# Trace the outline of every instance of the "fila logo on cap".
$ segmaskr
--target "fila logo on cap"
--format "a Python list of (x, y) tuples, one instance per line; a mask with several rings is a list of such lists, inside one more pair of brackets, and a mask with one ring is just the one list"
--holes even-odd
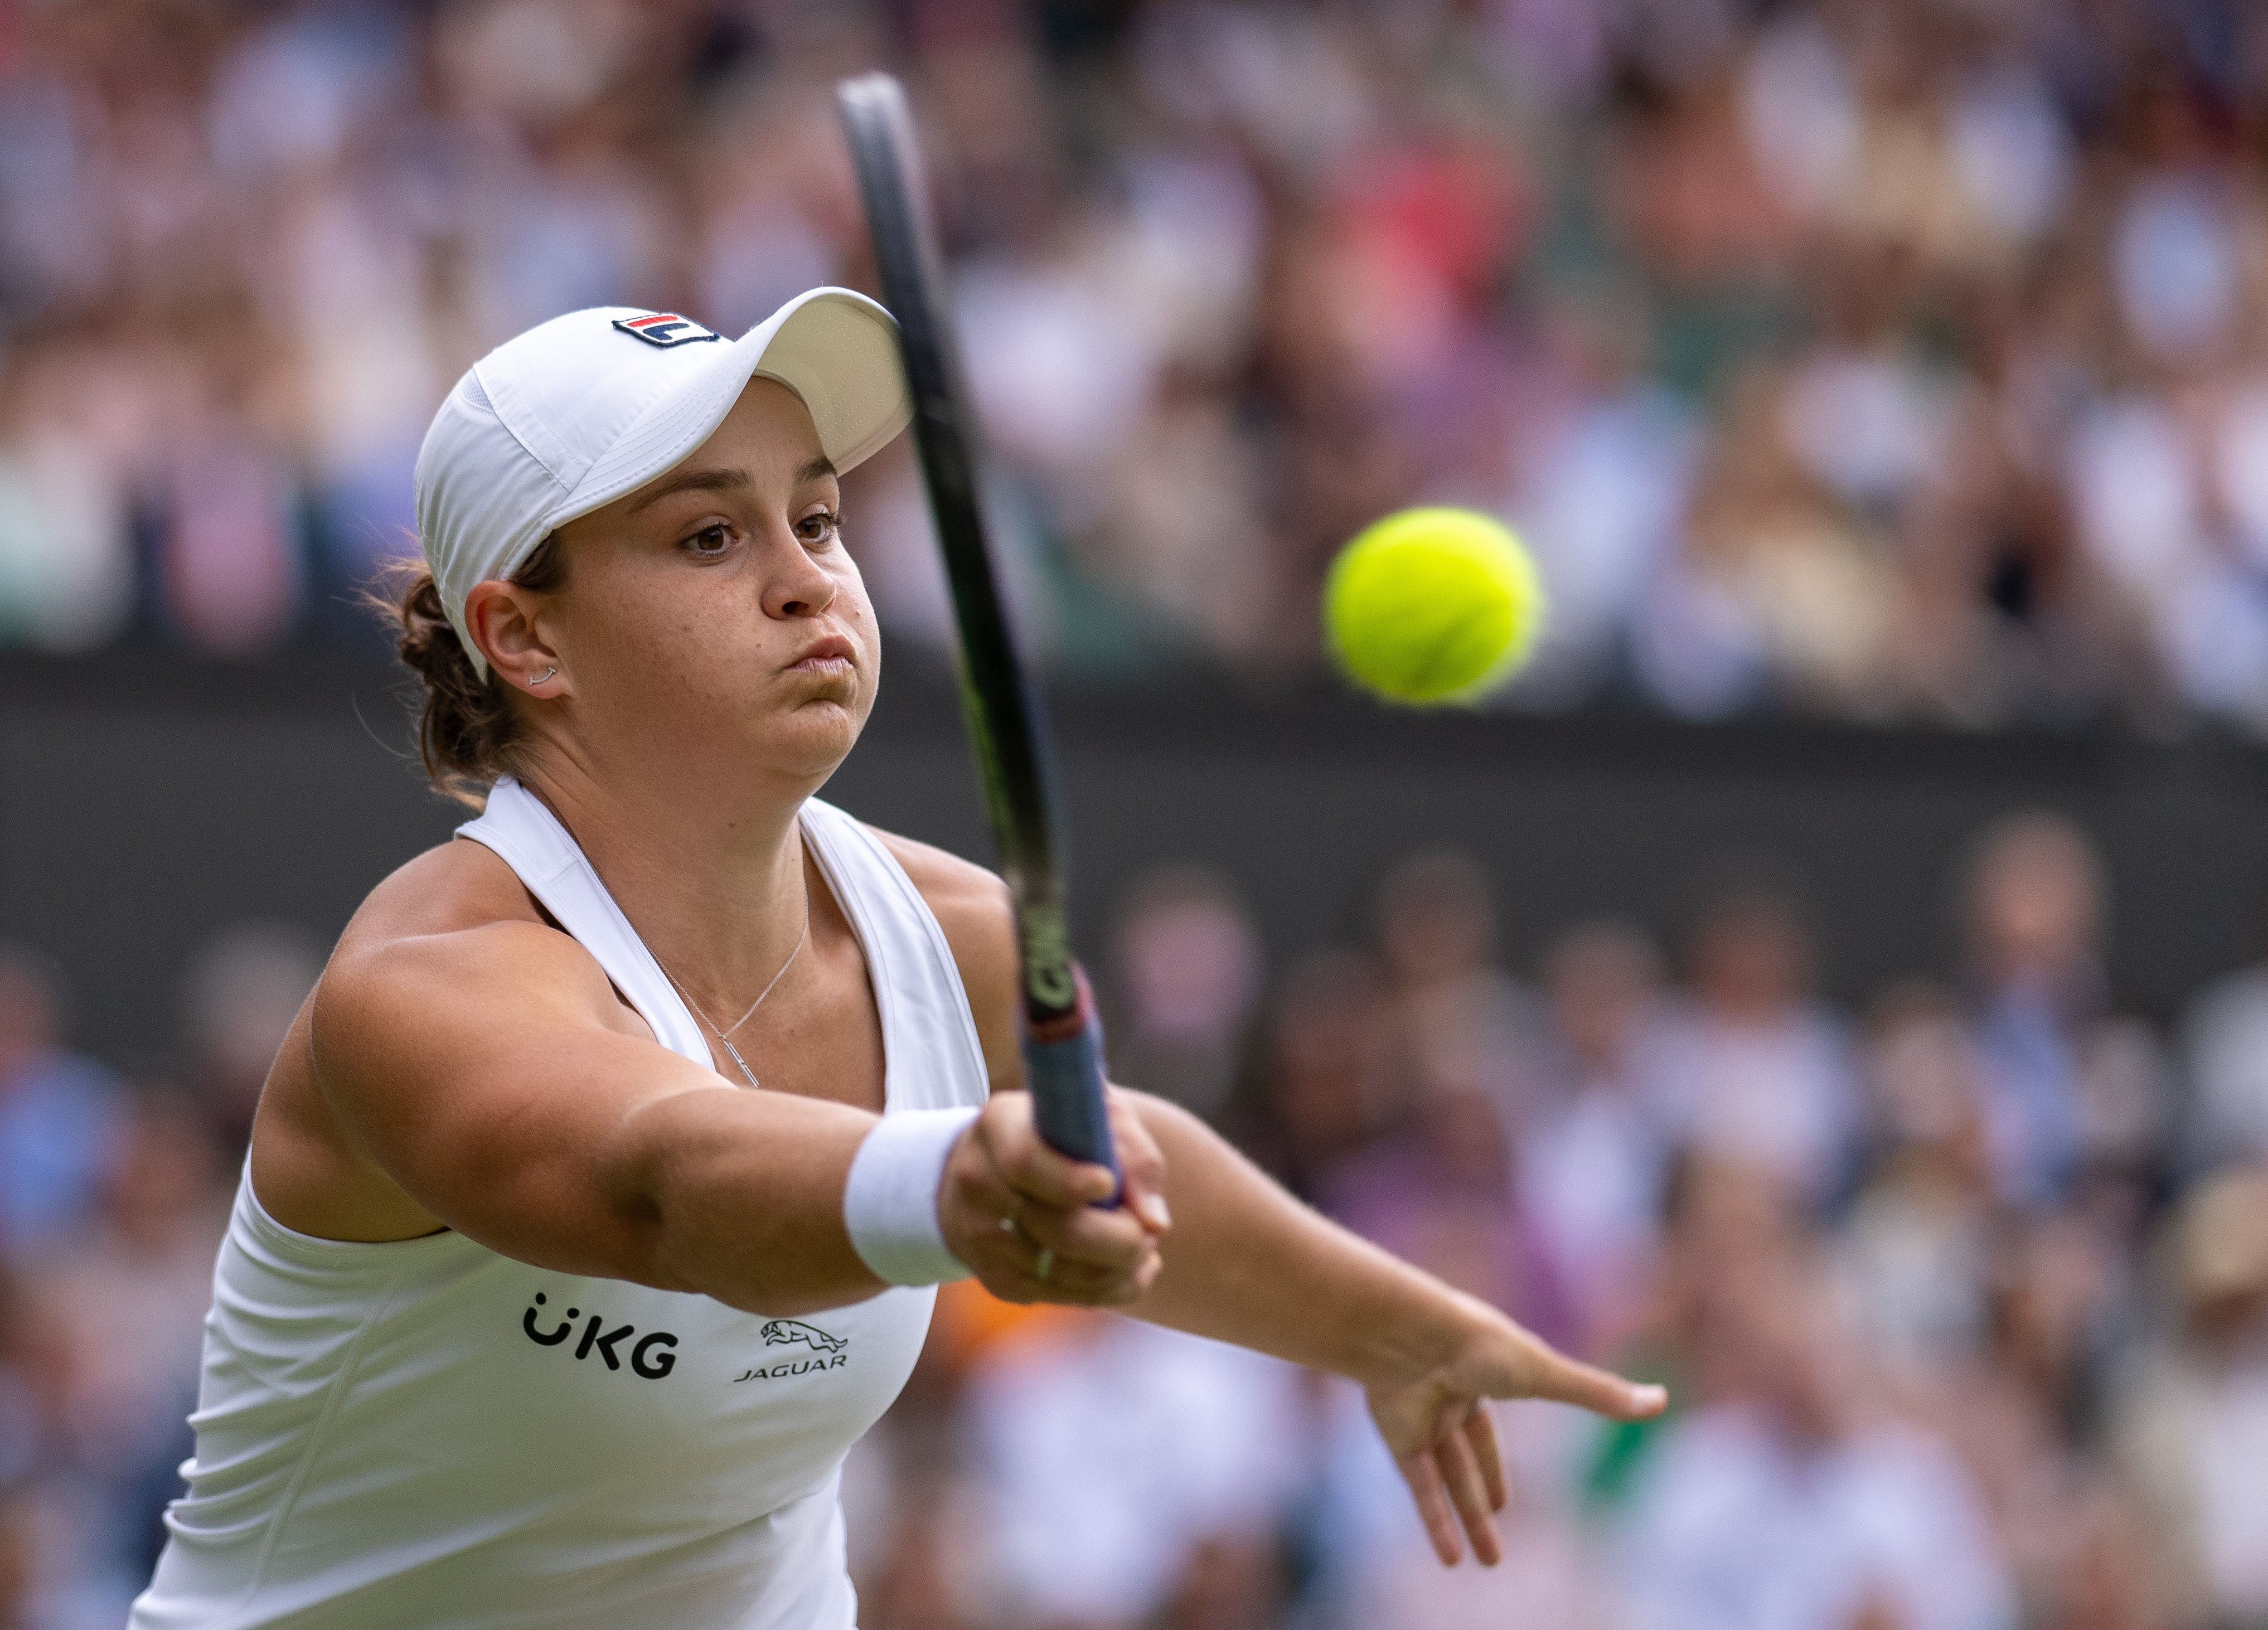
[(689, 342), (718, 340), (720, 335), (675, 313), (654, 313), (635, 318), (615, 319), (611, 327), (657, 347), (665, 349)]

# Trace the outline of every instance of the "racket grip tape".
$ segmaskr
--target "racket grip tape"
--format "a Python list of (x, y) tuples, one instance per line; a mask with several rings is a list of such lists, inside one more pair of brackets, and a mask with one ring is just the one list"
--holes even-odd
[(1083, 972), (1077, 978), (1078, 1001), (1073, 1010), (1035, 1023), (1027, 1013), (1023, 1028), (1022, 1047), (1038, 1129), (1048, 1146), (1072, 1158), (1108, 1167), (1116, 1176), (1119, 1171), (1105, 1103), (1101, 1029)]

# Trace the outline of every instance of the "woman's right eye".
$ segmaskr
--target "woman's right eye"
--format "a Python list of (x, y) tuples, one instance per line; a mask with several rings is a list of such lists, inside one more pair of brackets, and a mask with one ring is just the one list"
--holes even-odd
[(729, 526), (719, 522), (703, 528), (685, 539), (681, 547), (696, 554), (715, 555), (724, 554), (731, 546), (732, 537)]

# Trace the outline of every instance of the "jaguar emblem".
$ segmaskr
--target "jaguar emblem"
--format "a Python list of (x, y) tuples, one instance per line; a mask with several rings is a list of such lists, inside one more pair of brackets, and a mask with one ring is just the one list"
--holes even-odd
[(806, 1345), (817, 1353), (836, 1354), (847, 1348), (847, 1339), (837, 1337), (811, 1325), (792, 1318), (776, 1318), (766, 1322), (760, 1330), (766, 1346)]

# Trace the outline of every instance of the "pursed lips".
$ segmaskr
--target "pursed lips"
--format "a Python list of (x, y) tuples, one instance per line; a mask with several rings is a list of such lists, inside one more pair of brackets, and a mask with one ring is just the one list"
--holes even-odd
[(829, 673), (839, 668), (847, 670), (853, 665), (854, 648), (849, 641), (839, 635), (828, 635), (814, 642), (801, 651), (795, 661), (788, 665), (788, 671), (818, 674)]

